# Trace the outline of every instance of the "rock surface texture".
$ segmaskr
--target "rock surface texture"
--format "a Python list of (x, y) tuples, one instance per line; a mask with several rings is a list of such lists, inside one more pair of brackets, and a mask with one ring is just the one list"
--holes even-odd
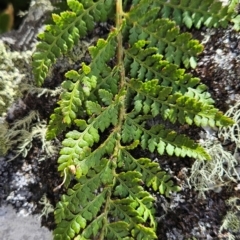
[(0, 209), (0, 232), (1, 240), (17, 240), (15, 239), (22, 240), (50, 240), (52, 239), (52, 235), (50, 231), (46, 228), (40, 226), (40, 221), (39, 216), (36, 215), (32, 216), (23, 216), (21, 213), (17, 214), (16, 213), (15, 209), (14, 209), (10, 206), (3, 205)]

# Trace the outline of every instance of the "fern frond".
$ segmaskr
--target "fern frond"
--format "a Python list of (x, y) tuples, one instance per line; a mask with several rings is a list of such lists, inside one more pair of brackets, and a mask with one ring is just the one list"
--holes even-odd
[(171, 180), (171, 176), (161, 169), (158, 163), (154, 162), (147, 158), (143, 158), (135, 159), (124, 147), (121, 153), (121, 159), (125, 159), (123, 167), (123, 170), (131, 169), (132, 171), (136, 171), (141, 173), (141, 177), (142, 181), (146, 184), (147, 187), (151, 187), (154, 191), (158, 191), (162, 194), (164, 194), (168, 197), (171, 192), (175, 192), (180, 190), (180, 188), (179, 187), (174, 185), (173, 181)]
[(96, 78), (94, 77), (89, 78), (88, 76), (78, 74), (78, 72), (71, 70), (66, 73), (65, 75), (68, 80), (65, 80), (62, 84), (63, 91), (60, 96), (61, 99), (58, 103), (60, 106), (54, 110), (54, 113), (50, 116), (51, 120), (49, 124), (47, 135), (48, 139), (52, 139), (53, 138), (67, 128), (71, 126), (72, 122), (77, 118), (77, 113), (80, 112), (84, 99), (89, 95), (91, 90), (96, 86)]
[[(146, 10), (141, 2), (140, 7), (133, 8), (129, 13), (127, 20), (132, 26), (130, 30), (129, 43), (132, 45), (139, 40), (144, 40), (148, 43), (148, 47), (156, 46), (158, 53), (163, 55), (168, 62), (174, 63), (180, 66), (183, 61), (185, 67), (189, 67), (196, 68), (196, 58), (198, 54), (202, 52), (203, 46), (197, 40), (193, 40), (190, 33), (180, 33), (179, 27), (176, 24), (176, 23), (168, 19), (163, 19), (158, 18), (160, 10), (160, 6), (151, 8), (147, 11), (143, 14), (143, 9)], [(149, 6), (149, 2), (145, 1), (147, 6)]]
[[(55, 218), (58, 225), (57, 229), (54, 232), (54, 240), (60, 239), (64, 240), (73, 238), (81, 232), (83, 237), (87, 239), (92, 238), (98, 235), (101, 230), (101, 225), (103, 225), (103, 221), (106, 217), (104, 214), (99, 216), (98, 217), (98, 213), (105, 202), (106, 195), (108, 191), (108, 188), (100, 189), (103, 183), (105, 184), (106, 182), (110, 183), (111, 179), (109, 176), (109, 173), (111, 176), (111, 171), (106, 160), (102, 159), (101, 164), (97, 166), (97, 171), (89, 171), (87, 176), (79, 178), (79, 183), (74, 186), (73, 189), (68, 189), (68, 195), (64, 195), (61, 200), (57, 205), (55, 213)], [(108, 178), (103, 177), (108, 175)], [(85, 227), (88, 225), (88, 228)]]
[(144, 40), (139, 40), (129, 49), (124, 52), (126, 56), (125, 61), (126, 68), (128, 71), (129, 77), (145, 81), (154, 79), (158, 79), (161, 86), (172, 87), (172, 92), (180, 92), (188, 96), (193, 97), (199, 100), (209, 104), (214, 103), (209, 93), (206, 92), (207, 88), (206, 85), (200, 83), (200, 79), (192, 76), (191, 74), (185, 73), (185, 69), (179, 69), (176, 64), (172, 64), (165, 60), (163, 60), (163, 56), (157, 53), (157, 48), (153, 47), (147, 47), (147, 42)]
[(110, 105), (113, 99), (113, 94), (110, 92), (104, 89), (100, 89), (98, 93), (99, 93), (99, 96), (102, 101), (105, 105)]
[[(60, 153), (61, 155), (58, 161), (59, 163), (64, 162), (65, 164), (60, 166), (59, 165), (59, 170), (66, 167), (65, 163), (67, 166), (69, 163), (73, 164), (77, 159), (78, 161), (84, 158), (89, 155), (91, 151), (89, 147), (92, 147), (94, 143), (99, 141), (99, 135), (97, 131), (94, 127), (90, 126), (92, 127), (88, 127), (81, 133), (76, 130), (68, 132), (66, 136), (66, 138), (62, 143), (64, 147), (62, 149)], [(67, 159), (67, 162), (65, 162), (65, 159)]]
[[(91, 68), (95, 75), (96, 76), (104, 75), (106, 70), (110, 70), (111, 69), (107, 68), (107, 64), (113, 56), (114, 58), (116, 51), (116, 37), (117, 33), (118, 32), (114, 31), (110, 34), (109, 35), (107, 40), (101, 39), (103, 38), (98, 39), (96, 46), (93, 46), (89, 47), (89, 52), (93, 60), (91, 63)], [(105, 69), (104, 70), (104, 71), (101, 70)]]
[[(185, 156), (202, 159), (211, 159), (207, 152), (202, 147), (186, 136), (179, 134), (172, 130), (165, 129), (163, 125), (156, 125), (147, 130), (145, 126), (145, 122), (138, 122), (138, 119), (132, 119), (129, 115), (124, 124), (122, 133), (124, 137), (123, 141), (126, 143), (131, 142), (134, 140), (141, 140), (141, 146), (143, 149), (147, 149), (151, 152), (157, 151), (160, 155), (166, 153), (171, 156), (174, 154), (177, 156), (185, 157)], [(136, 135), (130, 135), (128, 131), (129, 127), (135, 129)]]
[(114, 222), (109, 224), (107, 227), (108, 232), (107, 237), (106, 239), (110, 239), (108, 240), (114, 239), (119, 240), (126, 239), (130, 239), (127, 236), (129, 231), (128, 224), (126, 222), (122, 221), (117, 221), (119, 222)]
[(55, 63), (56, 59), (67, 52), (72, 49), (74, 45), (80, 38), (85, 36), (88, 32), (94, 28), (94, 22), (104, 21), (108, 18), (109, 14), (113, 6), (113, 1), (110, 0), (90, 1), (80, 3), (79, 1), (75, 0), (69, 0), (67, 1), (69, 8), (72, 10), (63, 12), (59, 15), (53, 13), (53, 20), (55, 24), (47, 26), (45, 32), (39, 35), (41, 42), (37, 46), (36, 51), (33, 56), (33, 70), (36, 82), (38, 86), (42, 85), (52, 64)]
[(167, 18), (172, 19), (180, 26), (184, 25), (190, 28), (193, 26), (198, 29), (202, 26), (211, 27), (226, 27), (232, 18), (234, 11), (227, 6), (223, 6), (222, 2), (214, 0), (207, 0), (203, 1), (199, 0), (172, 0), (168, 1), (162, 0), (137, 0), (133, 2), (136, 4), (136, 9), (139, 4), (141, 7), (141, 12), (140, 16), (144, 15), (153, 8), (158, 7), (159, 9), (158, 14), (163, 18)]
[[(65, 75), (66, 79), (61, 85), (62, 91), (58, 105), (51, 117), (47, 138), (52, 138), (70, 128), (62, 142), (62, 147), (58, 161), (58, 170), (64, 177), (63, 185), (68, 188), (72, 179), (76, 184), (63, 195), (55, 210), (55, 218), (57, 226), (54, 232), (54, 239), (71, 240), (102, 239), (132, 239), (157, 239), (154, 203), (154, 195), (146, 191), (149, 187), (153, 191), (169, 197), (170, 193), (181, 189), (174, 184), (170, 175), (161, 169), (157, 163), (148, 158), (139, 157), (135, 158), (133, 149), (140, 148), (149, 152), (195, 158), (202, 160), (209, 160), (210, 156), (204, 148), (189, 138), (159, 124), (153, 123), (153, 119), (162, 118), (160, 121), (168, 120), (172, 123), (193, 124), (200, 126), (227, 126), (233, 123), (231, 119), (225, 116), (213, 106), (214, 102), (207, 90), (206, 86), (190, 74), (179, 68), (182, 64), (193, 67), (196, 65), (196, 57), (202, 50), (202, 46), (187, 33), (180, 33), (179, 25), (212, 26), (224, 25), (230, 18), (230, 12), (224, 15), (226, 9), (212, 0), (202, 1), (180, 0), (140, 0), (126, 1), (94, 0), (84, 1), (68, 0), (68, 4), (72, 11), (67, 11), (53, 17), (55, 24), (47, 27), (46, 31), (41, 35), (42, 41), (38, 46), (34, 58), (34, 73), (38, 85), (42, 84), (49, 68), (56, 58), (70, 50), (75, 42), (92, 30), (95, 22), (108, 20), (113, 21), (112, 7), (116, 6), (116, 24), (105, 39), (99, 38), (95, 45), (88, 48), (91, 60), (89, 64), (82, 63), (79, 71), (70, 70)], [(172, 17), (174, 22), (166, 18)]]
[(77, 118), (77, 114), (80, 110), (79, 109), (82, 105), (83, 101), (90, 95), (90, 91), (94, 88), (96, 87), (96, 82), (97, 84), (96, 77), (94, 76), (88, 76), (84, 74), (80, 75), (75, 71), (74, 70), (67, 72), (65, 75), (69, 80), (63, 82), (62, 86), (65, 91), (62, 93), (61, 98), (60, 106), (62, 110), (63, 116), (63, 120), (67, 125), (71, 124), (73, 120)]
[[(59, 163), (58, 171), (64, 171), (64, 169), (72, 165), (77, 165), (77, 176), (79, 177), (86, 172), (92, 167), (96, 164), (105, 153), (109, 153), (114, 146), (113, 141), (113, 137), (111, 133), (104, 143), (102, 143), (96, 151), (96, 152), (91, 153), (91, 148), (93, 144), (98, 142), (100, 137), (99, 129), (102, 133), (106, 129), (112, 124), (113, 127), (117, 124), (118, 114), (118, 106), (113, 103), (109, 106), (105, 108), (101, 108), (101, 106), (90, 101), (86, 101), (86, 110), (90, 116), (88, 123), (82, 119), (75, 119), (75, 124), (81, 131), (74, 130), (67, 133), (66, 138), (62, 143), (63, 147), (60, 153), (61, 155), (58, 161)], [(86, 162), (90, 164), (87, 168)], [(97, 162), (92, 162), (92, 160), (95, 161)], [(94, 115), (97, 113), (99, 115)]]
[[(156, 234), (152, 231), (155, 229), (156, 225), (155, 221), (153, 217), (154, 212), (153, 207), (153, 199), (151, 195), (147, 192), (143, 190), (142, 186), (140, 186), (141, 182), (141, 174), (134, 171), (134, 172), (129, 171), (126, 173), (122, 173), (117, 176), (117, 186), (113, 194), (113, 195), (123, 199), (112, 200), (111, 205), (110, 212), (114, 218), (114, 219), (126, 222), (129, 224), (129, 231), (131, 232), (133, 239), (144, 239), (148, 237), (151, 239), (156, 239)], [(143, 223), (147, 221), (149, 219), (149, 226), (144, 226)]]
[(143, 191), (143, 188), (138, 184), (141, 184), (140, 180), (141, 176), (142, 175), (135, 171), (130, 172), (130, 171), (126, 172), (119, 173), (116, 179), (117, 181), (117, 185), (114, 192), (113, 191), (114, 196), (117, 196), (121, 198), (125, 198), (129, 196), (129, 199), (131, 199), (135, 200), (133, 204), (130, 205), (141, 215), (145, 223), (149, 221), (150, 226), (156, 227), (156, 224), (153, 216), (155, 211), (154, 212), (153, 205), (153, 198), (150, 194), (145, 191)]
[[(55, 218), (58, 226), (54, 233), (54, 239), (71, 239), (78, 236), (78, 239), (91, 239), (95, 238), (100, 239), (101, 234), (105, 234), (105, 239), (110, 239), (114, 235), (119, 235), (112, 231), (112, 222), (116, 228), (119, 223), (121, 228), (123, 220), (128, 230), (124, 235), (130, 237), (129, 234), (135, 239), (144, 239), (148, 237), (152, 239), (157, 239), (154, 230), (156, 225), (153, 215), (153, 198), (140, 186), (138, 186), (141, 181), (141, 174), (136, 172), (128, 172), (115, 175), (108, 160), (103, 158), (94, 166), (95, 170), (88, 171), (87, 175), (79, 178), (79, 183), (72, 188), (68, 190), (68, 194), (63, 196), (61, 200), (57, 205), (55, 213)], [(150, 227), (142, 225), (148, 218), (150, 221)], [(101, 208), (105, 210), (99, 214)], [(112, 185), (113, 179), (116, 184)], [(106, 219), (110, 218), (109, 224)], [(113, 195), (111, 200), (111, 191)], [(110, 189), (115, 186), (114, 190)]]
[(97, 81), (98, 81), (96, 89), (104, 89), (111, 92), (111, 93), (116, 94), (118, 93), (118, 88), (119, 76), (117, 73), (117, 69), (112, 69), (111, 66), (111, 59), (115, 58), (116, 53), (117, 41), (116, 36), (117, 38), (117, 31), (112, 31), (106, 40), (100, 38), (97, 42), (96, 46), (93, 46), (89, 47), (89, 52), (92, 58), (92, 61), (90, 65), (91, 71), (93, 75), (97, 77)]
[(159, 86), (158, 80), (153, 80), (143, 83), (137, 80), (131, 80), (129, 86), (138, 93), (135, 98), (135, 103), (134, 110), (138, 113), (142, 113), (146, 115), (151, 112), (154, 117), (159, 114), (165, 119), (169, 119), (173, 124), (178, 120), (182, 124), (186, 122), (191, 125), (193, 122), (198, 126), (208, 126), (208, 125), (212, 127), (224, 125), (228, 125), (234, 122), (225, 116), (218, 110), (211, 105), (202, 102), (195, 99), (179, 93), (171, 94), (171, 88)]
[[(63, 91), (60, 97), (60, 101), (57, 103), (61, 106), (55, 109), (50, 121), (47, 134), (48, 139), (52, 139), (72, 125), (74, 119), (75, 119), (80, 115), (84, 115), (84, 107), (86, 98), (91, 98), (95, 100), (104, 91), (109, 91), (116, 94), (118, 90), (117, 86), (117, 82), (119, 79), (119, 77), (107, 64), (114, 55), (115, 51), (116, 39), (115, 41), (116, 33), (111, 33), (107, 40), (101, 39), (98, 40), (96, 46), (89, 47), (90, 54), (94, 59), (88, 67), (85, 63), (82, 63), (82, 68), (80, 73), (73, 70), (69, 71), (65, 74), (66, 79), (62, 84)], [(95, 90), (100, 88), (99, 95)]]
[(49, 140), (53, 139), (58, 135), (67, 129), (68, 126), (63, 121), (63, 115), (60, 107), (58, 107), (54, 109), (54, 113), (51, 114), (46, 135), (46, 138)]

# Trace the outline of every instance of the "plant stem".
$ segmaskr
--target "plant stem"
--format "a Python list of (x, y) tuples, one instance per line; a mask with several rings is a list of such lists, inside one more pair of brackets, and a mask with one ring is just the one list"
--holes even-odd
[(117, 60), (120, 71), (120, 78), (121, 76), (120, 83), (120, 88), (121, 90), (124, 85), (125, 79), (125, 70), (123, 64), (123, 50), (122, 35), (120, 30), (122, 26), (123, 18), (122, 1), (123, 0), (116, 0), (116, 27), (119, 32), (117, 38), (118, 43), (117, 56)]
[[(122, 0), (116, 0), (116, 28), (118, 33), (117, 38), (117, 63), (119, 70), (120, 76), (119, 89), (119, 93), (118, 100), (120, 104), (119, 115), (119, 120), (117, 125), (115, 129), (117, 135), (120, 131), (121, 133), (122, 124), (125, 114), (125, 107), (123, 103), (124, 103), (125, 99), (125, 93), (124, 89), (125, 81), (125, 72), (123, 60), (123, 53), (122, 34), (121, 32), (123, 15), (122, 4)], [(110, 162), (111, 160), (112, 169), (112, 173), (114, 177), (113, 180), (112, 189), (108, 191), (106, 198), (106, 202), (104, 210), (105, 214), (103, 225), (100, 236), (99, 235), (99, 240), (103, 240), (105, 236), (106, 232), (106, 229), (108, 213), (110, 207), (111, 201), (111, 197), (113, 190), (114, 187), (116, 183), (116, 177), (117, 175), (115, 170), (116, 170), (118, 159), (118, 154), (120, 150), (121, 146), (120, 142), (121, 140), (120, 138), (116, 138), (116, 144), (112, 155), (109, 159)]]

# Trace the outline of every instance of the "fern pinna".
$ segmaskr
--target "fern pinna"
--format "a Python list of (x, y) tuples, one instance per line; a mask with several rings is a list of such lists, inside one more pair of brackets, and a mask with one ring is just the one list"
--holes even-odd
[[(160, 124), (148, 124), (155, 118), (168, 120), (172, 123), (206, 126), (229, 126), (233, 121), (226, 117), (213, 106), (213, 101), (205, 85), (200, 83), (199, 79), (186, 72), (179, 66), (192, 67), (196, 66), (196, 57), (204, 47), (188, 33), (181, 33), (178, 26), (184, 24), (188, 27), (213, 26), (225, 26), (234, 13), (214, 0), (203, 1), (189, 0), (182, 1), (176, 0), (136, 0), (130, 1), (94, 0), (67, 0), (70, 10), (52, 16), (55, 24), (47, 26), (46, 31), (39, 36), (41, 40), (33, 57), (34, 74), (38, 85), (42, 84), (51, 66), (60, 55), (69, 51), (78, 40), (94, 28), (95, 22), (103, 22), (115, 16), (115, 23), (106, 39), (99, 38), (96, 45), (89, 47), (91, 64), (82, 63), (79, 71), (73, 70), (68, 71), (62, 84), (62, 93), (57, 107), (51, 116), (47, 137), (51, 140), (61, 133), (66, 133), (58, 161), (58, 169), (65, 178), (65, 186), (69, 189), (56, 206), (55, 217), (57, 226), (54, 232), (54, 239), (82, 239), (156, 239), (156, 225), (154, 205), (154, 192), (167, 195), (181, 189), (173, 183), (170, 175), (161, 169), (159, 164), (146, 157), (136, 157), (133, 150), (140, 148), (150, 152), (209, 160), (210, 156), (203, 148), (188, 137), (180, 134)], [(72, 179), (76, 185), (71, 184)], [(151, 188), (151, 193), (146, 190)]]

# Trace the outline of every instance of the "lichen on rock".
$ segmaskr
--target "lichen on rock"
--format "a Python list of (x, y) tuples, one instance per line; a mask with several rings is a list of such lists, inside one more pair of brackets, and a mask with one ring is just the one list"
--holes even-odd
[(32, 52), (31, 50), (21, 52), (15, 51), (11, 51), (7, 45), (0, 40), (0, 115), (2, 116), (6, 115), (6, 112), (8, 108), (20, 94), (19, 89), (19, 84), (23, 82), (28, 82), (32, 79), (30, 71), (30, 64)]

